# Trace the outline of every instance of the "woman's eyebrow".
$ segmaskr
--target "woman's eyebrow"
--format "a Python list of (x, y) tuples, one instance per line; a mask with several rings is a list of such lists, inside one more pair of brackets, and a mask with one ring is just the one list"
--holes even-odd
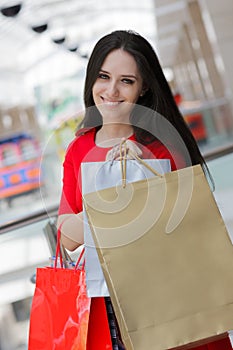
[(125, 77), (129, 77), (137, 79), (137, 77), (135, 75), (131, 74), (125, 74), (120, 76)]
[[(136, 78), (138, 77), (133, 74), (122, 74), (121, 77), (130, 77), (136, 79), (138, 79)], [(109, 72), (102, 69), (100, 69), (100, 72), (106, 73), (107, 74), (111, 74)]]

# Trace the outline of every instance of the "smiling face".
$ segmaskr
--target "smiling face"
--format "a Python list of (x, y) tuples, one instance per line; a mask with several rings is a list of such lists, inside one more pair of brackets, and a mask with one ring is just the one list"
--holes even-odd
[(104, 61), (96, 81), (93, 86), (92, 92), (94, 101), (103, 118), (103, 123), (111, 122), (124, 123), (129, 123), (130, 112), (137, 101), (142, 91), (143, 82), (135, 60), (129, 53), (121, 49), (116, 49), (108, 54), (108, 55)]

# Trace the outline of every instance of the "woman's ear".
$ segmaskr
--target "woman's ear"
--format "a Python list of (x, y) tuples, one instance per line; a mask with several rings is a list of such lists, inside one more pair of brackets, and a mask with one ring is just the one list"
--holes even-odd
[(147, 87), (143, 87), (140, 95), (141, 97), (145, 95), (145, 94), (148, 90), (148, 88)]

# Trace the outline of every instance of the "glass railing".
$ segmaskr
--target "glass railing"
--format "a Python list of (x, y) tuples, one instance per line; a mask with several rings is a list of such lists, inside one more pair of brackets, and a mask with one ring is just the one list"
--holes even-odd
[(233, 212), (232, 208), (233, 192), (233, 179), (232, 175), (233, 171), (233, 147), (231, 146), (227, 148), (222, 148), (214, 153), (210, 153), (205, 159), (209, 159), (207, 162), (209, 169), (214, 179), (215, 184), (215, 188), (214, 195), (220, 211), (227, 227), (230, 236), (233, 243)]

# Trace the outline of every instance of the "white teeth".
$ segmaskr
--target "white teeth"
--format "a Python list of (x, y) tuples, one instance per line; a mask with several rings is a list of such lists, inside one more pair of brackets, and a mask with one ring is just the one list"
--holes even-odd
[(118, 105), (120, 102), (116, 101), (118, 102), (106, 101), (105, 104), (112, 106)]
[(115, 106), (119, 105), (122, 101), (113, 101), (103, 100), (104, 104), (110, 106)]

